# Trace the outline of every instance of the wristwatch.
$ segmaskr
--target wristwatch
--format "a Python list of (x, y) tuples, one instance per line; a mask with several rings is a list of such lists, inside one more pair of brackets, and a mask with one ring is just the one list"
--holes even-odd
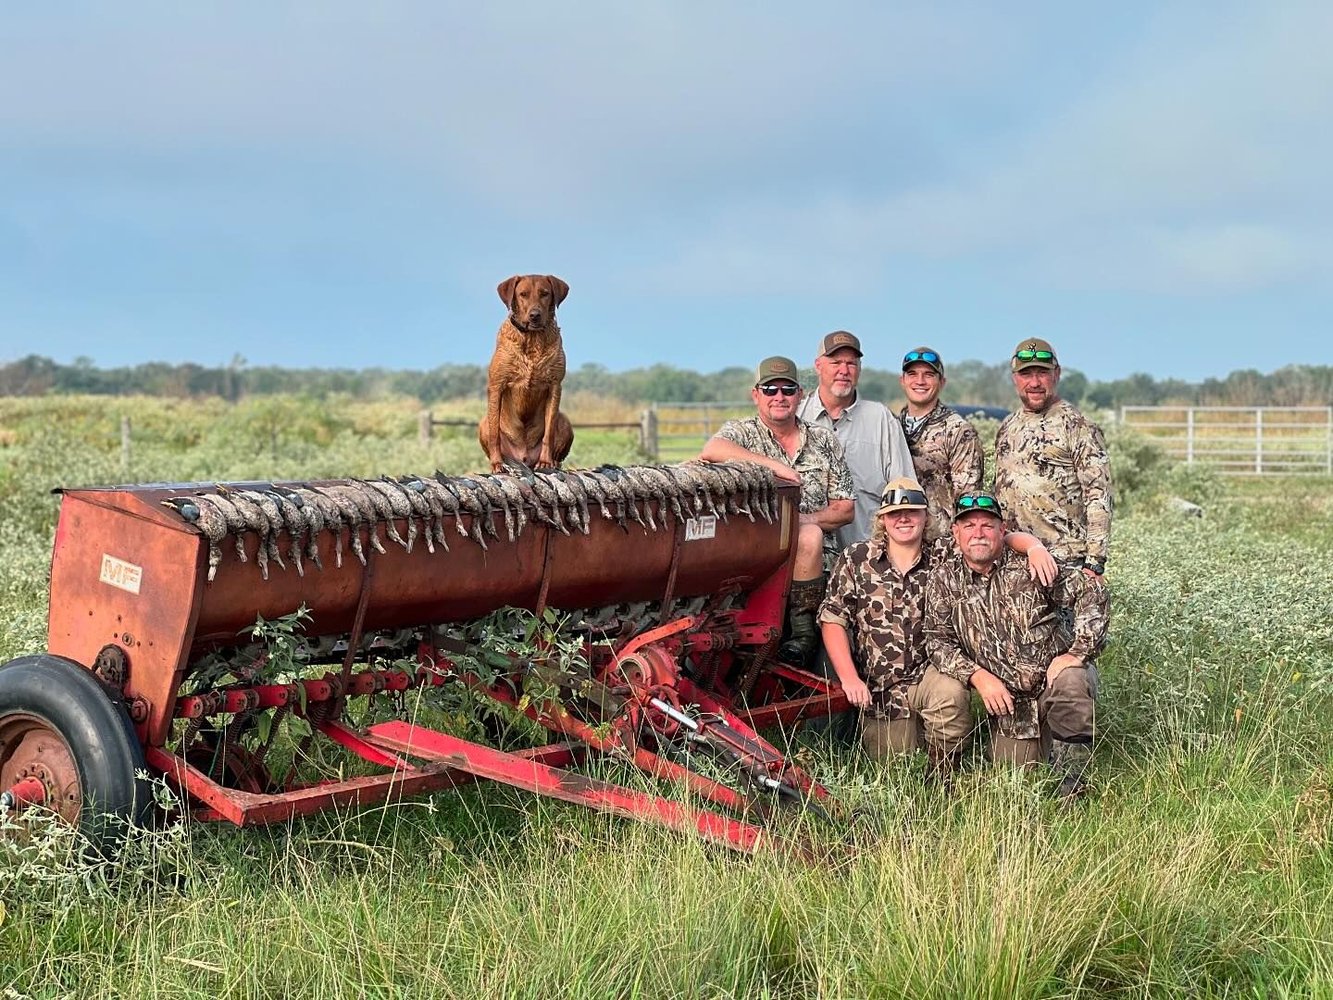
[(1099, 576), (1104, 574), (1105, 566), (1104, 561), (1089, 559), (1084, 559), (1084, 568), (1090, 570)]

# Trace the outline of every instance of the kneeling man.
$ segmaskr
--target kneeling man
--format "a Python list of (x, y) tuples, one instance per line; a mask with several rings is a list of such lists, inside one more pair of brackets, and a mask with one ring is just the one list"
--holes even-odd
[[(863, 711), (862, 744), (867, 753), (880, 758), (925, 748), (932, 776), (947, 778), (956, 768), (960, 749), (971, 728), (967, 682), (946, 675), (929, 664), (923, 635), (927, 582), (933, 566), (958, 559), (950, 537), (924, 544), (928, 500), (916, 480), (898, 477), (884, 486), (870, 539), (845, 549), (835, 562), (820, 613), (821, 629), (826, 651), (850, 704)], [(1052, 580), (1056, 564), (1034, 536), (1018, 533), (1007, 539), (1016, 551), (1028, 554), (1033, 573)]]
[[(925, 638), (932, 666), (943, 675), (976, 689), (993, 721), (992, 758), (1029, 766), (1048, 759), (1062, 779), (1057, 794), (1065, 801), (1081, 793), (1094, 735), (1095, 669), (1091, 662), (1104, 646), (1109, 619), (1109, 598), (1103, 583), (1073, 567), (1063, 568), (1052, 586), (1031, 580), (1026, 568), (1005, 549), (1001, 506), (993, 493), (974, 492), (961, 495), (955, 502), (952, 533), (962, 558), (940, 563), (932, 570), (926, 593)], [(1060, 607), (1073, 608), (1073, 634), (1063, 622)]]

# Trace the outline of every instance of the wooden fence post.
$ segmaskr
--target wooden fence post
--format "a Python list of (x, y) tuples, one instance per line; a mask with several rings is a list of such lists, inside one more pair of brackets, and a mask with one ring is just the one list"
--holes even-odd
[(432, 437), (433, 429), (433, 416), (432, 411), (428, 409), (420, 410), (419, 417), (418, 434), (420, 443), (424, 445), (429, 443)]
[(650, 408), (642, 411), (640, 425), (640, 445), (642, 450), (656, 462), (659, 456), (658, 417), (656, 411)]

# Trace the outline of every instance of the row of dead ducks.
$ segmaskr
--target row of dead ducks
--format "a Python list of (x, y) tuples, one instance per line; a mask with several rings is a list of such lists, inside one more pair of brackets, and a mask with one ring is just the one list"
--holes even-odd
[[(239, 561), (247, 561), (242, 535), (251, 530), (260, 538), (256, 561), (265, 580), (270, 560), (287, 568), (276, 537), (285, 530), (291, 542), (285, 555), (304, 576), (303, 557), (323, 569), (318, 537), (326, 530), (332, 534), (336, 566), (342, 566), (344, 531), (355, 556), (364, 564), (367, 558), (359, 527), (366, 524), (370, 547), (384, 553), (377, 526), (384, 525), (387, 538), (411, 552), (419, 537), (433, 554), (436, 544), (448, 550), (445, 515), (453, 515), (456, 532), (487, 549), (486, 537), (500, 538), (492, 513), (501, 512), (507, 537), (512, 542), (530, 522), (545, 524), (567, 535), (573, 530), (588, 534), (595, 512), (627, 529), (631, 521), (656, 532), (672, 516), (679, 521), (710, 514), (724, 521), (735, 514), (772, 523), (779, 513), (772, 472), (755, 462), (691, 463), (660, 466), (602, 466), (595, 469), (539, 472), (524, 468), (493, 474), (467, 476), (393, 477), (320, 484), (233, 486), (218, 483), (212, 490), (163, 500), (163, 504), (200, 529), (209, 544), (208, 580), (213, 580), (221, 558), (221, 543), (231, 534)], [(396, 529), (395, 518), (406, 521), (407, 538)], [(472, 515), (465, 526), (463, 513)]]

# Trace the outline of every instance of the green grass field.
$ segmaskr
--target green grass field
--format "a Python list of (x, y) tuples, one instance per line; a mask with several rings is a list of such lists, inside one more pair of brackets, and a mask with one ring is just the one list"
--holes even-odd
[[(1333, 582), (1323, 565), (1333, 537), (1333, 483), (1325, 479), (1222, 481), (1201, 471), (1172, 468), (1138, 438), (1112, 435), (1116, 475), (1123, 488), (1108, 576), (1114, 599), (1113, 642), (1102, 660), (1101, 731), (1090, 799), (1069, 812), (1056, 809), (1045, 781), (973, 761), (952, 798), (923, 786), (919, 760), (882, 767), (817, 741), (801, 741), (800, 753), (842, 800), (873, 817), (847, 831), (807, 830), (831, 842), (828, 865), (729, 854), (686, 838), (491, 786), (258, 830), (179, 824), (136, 838), (120, 867), (106, 872), (60, 863), (57, 847), (9, 845), (0, 870), (0, 997), (808, 997), (1333, 996)], [(56, 505), (52, 486), (124, 481), (266, 479), (476, 468), (481, 457), (470, 434), (418, 444), (412, 404), (340, 406), (279, 399), (233, 409), (145, 400), (0, 400), (0, 660), (43, 647), (47, 572)], [(583, 464), (633, 458), (626, 436), (581, 436), (574, 459)], [(1174, 492), (1205, 505), (1203, 519), (1179, 519), (1160, 502)], [(120, 412), (130, 412), (136, 434), (128, 467), (121, 464)]]

